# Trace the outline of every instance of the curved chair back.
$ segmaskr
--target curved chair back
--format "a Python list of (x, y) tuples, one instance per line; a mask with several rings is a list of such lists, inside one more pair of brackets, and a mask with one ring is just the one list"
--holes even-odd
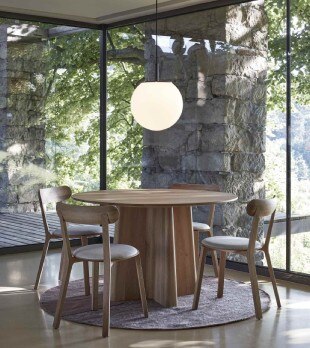
[(48, 224), (46, 216), (46, 205), (50, 203), (56, 203), (64, 201), (70, 198), (72, 194), (72, 193), (71, 189), (67, 186), (59, 186), (61, 187), (56, 187), (40, 189), (38, 193), (42, 217), (45, 230), (45, 234), (49, 235), (50, 233)]
[(257, 238), (259, 223), (262, 218), (266, 216), (271, 216), (266, 236), (265, 243), (266, 247), (268, 247), (271, 235), (276, 209), (277, 202), (273, 199), (254, 199), (248, 203), (246, 208), (248, 215), (253, 216), (252, 230), (250, 236), (249, 247), (253, 252), (255, 247), (255, 242)]
[(60, 214), (65, 222), (78, 224), (101, 225), (103, 217), (106, 217), (109, 224), (115, 223), (119, 217), (119, 212), (117, 207), (111, 205), (105, 206), (84, 206), (72, 205), (64, 203), (58, 203), (56, 208), (58, 215)]
[(218, 185), (214, 184), (194, 184), (180, 183), (176, 183), (170, 186), (171, 189), (178, 189), (197, 190), (202, 190), (211, 191), (215, 191), (219, 192), (220, 190)]
[(63, 239), (66, 246), (66, 251), (69, 258), (72, 257), (72, 253), (69, 238), (67, 231), (67, 223), (83, 224), (94, 225), (102, 225), (102, 236), (104, 252), (105, 261), (110, 260), (110, 249), (109, 224), (116, 223), (119, 217), (119, 211), (117, 207), (113, 206), (81, 206), (71, 205), (59, 202), (56, 206), (56, 210), (60, 220), (62, 232)]
[(277, 202), (273, 199), (252, 199), (247, 205), (247, 211), (248, 215), (253, 216), (258, 215), (256, 216), (262, 217), (271, 215), (276, 209)]

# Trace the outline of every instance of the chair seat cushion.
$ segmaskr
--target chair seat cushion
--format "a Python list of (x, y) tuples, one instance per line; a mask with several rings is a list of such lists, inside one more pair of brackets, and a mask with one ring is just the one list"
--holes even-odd
[[(84, 260), (95, 261), (103, 261), (104, 259), (103, 248), (103, 244), (93, 244), (78, 248), (73, 252), (73, 256), (78, 259)], [(111, 256), (111, 261), (118, 261), (132, 258), (138, 255), (139, 251), (134, 247), (128, 245), (122, 244), (110, 244)]]
[[(202, 240), (202, 244), (206, 246), (206, 247), (210, 247), (215, 249), (236, 250), (246, 250), (248, 249), (249, 239), (247, 238), (228, 236), (212, 236), (214, 237), (209, 237)], [(262, 245), (258, 242), (256, 241), (255, 245), (255, 249), (261, 249)]]
[[(68, 233), (69, 237), (89, 236), (102, 234), (102, 227), (98, 225), (88, 225), (72, 224), (68, 224)], [(62, 233), (61, 228), (58, 228), (52, 231), (52, 235), (56, 237), (62, 237)]]
[(196, 222), (191, 223), (193, 224), (193, 227), (194, 231), (208, 231), (210, 230), (210, 226), (208, 224)]

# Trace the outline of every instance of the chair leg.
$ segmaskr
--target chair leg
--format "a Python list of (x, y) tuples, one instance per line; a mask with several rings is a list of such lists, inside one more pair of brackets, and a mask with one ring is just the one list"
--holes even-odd
[(195, 230), (193, 231), (194, 235), (194, 251), (195, 253), (196, 267), (198, 271), (199, 257), (200, 240), (199, 236), (200, 238), (200, 232), (197, 230)]
[(265, 253), (267, 263), (270, 277), (272, 283), (275, 296), (278, 308), (281, 308), (281, 304), (280, 299), (278, 292), (276, 281), (276, 280), (273, 269), (270, 256), (268, 249)]
[(220, 262), (219, 269), (218, 286), (217, 297), (219, 298), (223, 297), (224, 283), (224, 278), (226, 262), (226, 253), (225, 251), (221, 251), (220, 254)]
[(61, 253), (61, 257), (59, 270), (58, 279), (60, 281), (62, 280), (64, 271), (63, 271), (65, 268), (65, 264), (64, 266), (66, 254), (65, 255), (65, 251), (66, 253), (65, 246), (64, 242), (62, 248)]
[(261, 303), (259, 294), (258, 281), (255, 264), (254, 255), (248, 255), (247, 257), (248, 265), (250, 276), (252, 291), (254, 304), (256, 316), (257, 319), (261, 319), (262, 317)]
[[(84, 279), (85, 295), (88, 296), (90, 295), (90, 291), (89, 274), (89, 266), (88, 261), (83, 261), (83, 265)], [(82, 236), (81, 238), (81, 242), (82, 246), (87, 246), (88, 244), (88, 240), (86, 236)]]
[(92, 272), (92, 295), (91, 310), (96, 311), (94, 310), (98, 310), (98, 294), (99, 276), (99, 262), (93, 262)]
[(207, 249), (203, 246), (201, 246), (200, 257), (199, 262), (199, 266), (198, 270), (197, 279), (195, 287), (194, 297), (192, 307), (193, 310), (196, 310), (198, 307), (200, 297), (201, 287), (204, 269), (206, 255)]
[(148, 307), (147, 303), (146, 294), (143, 276), (143, 270), (142, 268), (140, 255), (137, 255), (135, 258), (136, 267), (138, 280), (140, 294), (142, 305), (144, 315), (147, 319), (148, 315)]
[(110, 320), (110, 303), (111, 283), (111, 265), (109, 264), (104, 263), (104, 274), (103, 295), (103, 314), (102, 333), (102, 337), (105, 337), (104, 338), (109, 336)]
[(60, 292), (58, 300), (54, 319), (53, 324), (54, 329), (58, 329), (59, 328), (61, 316), (65, 299), (67, 291), (67, 289), (70, 277), (72, 266), (71, 260), (66, 263), (66, 270), (65, 270), (63, 279), (61, 285)]
[(48, 250), (50, 239), (46, 237), (42, 252), (39, 266), (38, 270), (34, 287), (35, 290), (37, 290), (40, 280), (44, 263), (46, 255)]
[[(211, 250), (212, 264), (213, 264), (214, 272), (215, 277), (219, 277), (219, 266), (218, 262), (217, 253), (215, 250)], [(211, 231), (207, 231), (207, 235), (208, 237), (212, 237)]]

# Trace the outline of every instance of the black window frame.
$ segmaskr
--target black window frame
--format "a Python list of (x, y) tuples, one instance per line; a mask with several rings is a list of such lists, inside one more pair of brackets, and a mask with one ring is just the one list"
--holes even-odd
[[(155, 14), (120, 21), (109, 24), (92, 24), (84, 22), (75, 21), (56, 18), (0, 11), (0, 18), (6, 18), (59, 25), (64, 25), (83, 28), (100, 30), (100, 189), (105, 190), (107, 186), (107, 81), (107, 34), (108, 30), (126, 26), (155, 20)], [(286, 0), (286, 269), (275, 269), (275, 274), (277, 278), (305, 284), (310, 284), (310, 274), (295, 272), (291, 270), (291, 0)], [(219, 0), (217, 1), (204, 3), (183, 8), (162, 12), (158, 14), (158, 19), (169, 18), (190, 13), (250, 2), (255, 0)], [(234, 261), (227, 261), (227, 267), (241, 271), (247, 271), (247, 264)], [(257, 266), (257, 273), (264, 276), (268, 276), (268, 269), (264, 266)], [(211, 259), (207, 258), (207, 263), (211, 263)]]

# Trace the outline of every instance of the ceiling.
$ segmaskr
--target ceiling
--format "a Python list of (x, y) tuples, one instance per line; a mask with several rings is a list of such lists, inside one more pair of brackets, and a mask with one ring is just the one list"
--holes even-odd
[[(78, 21), (94, 24), (110, 24), (116, 22), (146, 15), (154, 14), (155, 8), (155, 0), (0, 0), (0, 11), (29, 15), (34, 15), (62, 19)], [(207, 2), (217, 1), (219, 0), (158, 0), (158, 6), (159, 12), (162, 12)]]

